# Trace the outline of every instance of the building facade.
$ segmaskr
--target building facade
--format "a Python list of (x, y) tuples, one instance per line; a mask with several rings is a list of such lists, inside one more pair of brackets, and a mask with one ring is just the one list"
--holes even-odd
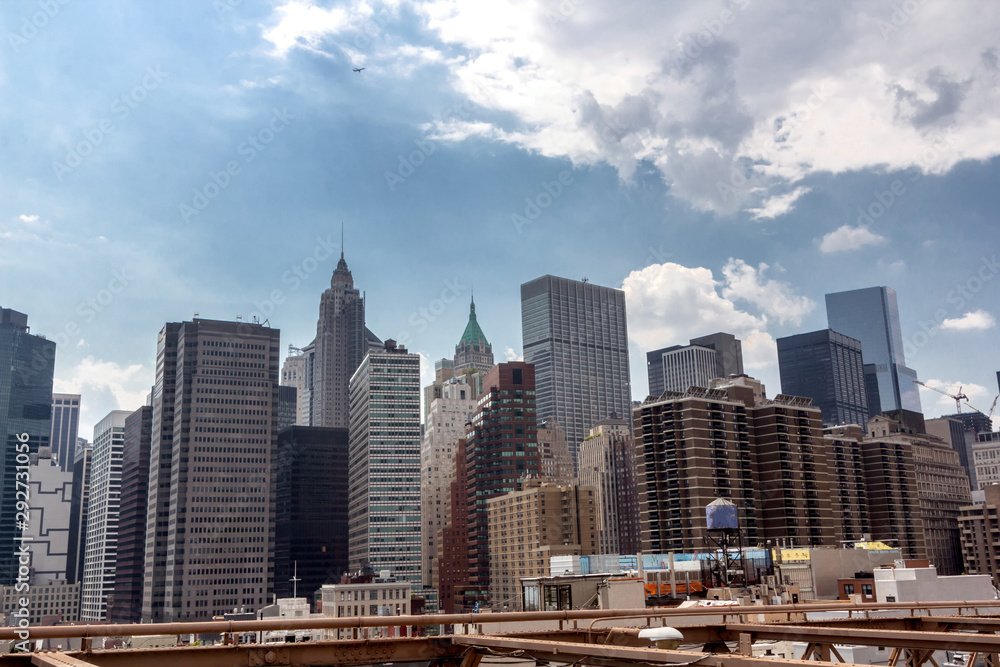
[(376, 571), (391, 570), (397, 578), (411, 582), (416, 589), (421, 586), (420, 395), (420, 357), (388, 340), (381, 352), (368, 354), (351, 378), (348, 511), (349, 515), (349, 564), (353, 571), (368, 565)]
[(109, 596), (113, 598), (115, 579), (115, 568), (118, 545), (121, 495), (122, 465), (125, 419), (130, 415), (128, 411), (117, 410), (111, 412), (94, 427), (93, 450), (87, 520), (87, 530), (84, 547), (84, 571), (81, 592), (81, 620), (88, 622), (108, 621), (107, 609)]
[[(327, 618), (377, 617), (405, 616), (411, 614), (411, 603), (412, 585), (410, 581), (388, 576), (377, 576), (368, 581), (353, 583), (340, 583), (323, 585), (320, 592), (322, 603), (323, 616)], [(351, 628), (327, 629), (326, 639), (349, 639), (356, 638), (355, 629)], [(394, 636), (401, 629), (390, 625), (386, 627), (373, 629), (369, 636)], [(390, 634), (389, 627), (394, 627)]]
[(647, 369), (650, 395), (656, 397), (667, 391), (685, 392), (690, 386), (708, 387), (713, 379), (743, 374), (742, 346), (741, 341), (730, 334), (720, 332), (715, 334), (692, 339), (687, 346), (677, 345), (653, 351), (647, 353)]
[(269, 603), (273, 588), (274, 530), (274, 502), (271, 472), (276, 450), (280, 331), (258, 324), (197, 319), (190, 322), (166, 324), (158, 336), (157, 373), (153, 393), (152, 435), (143, 591), (143, 619), (154, 621), (201, 621), (241, 608), (250, 613)]
[(922, 411), (918, 390), (915, 384), (917, 373), (906, 366), (895, 290), (882, 286), (827, 294), (825, 298), (829, 328), (841, 334), (860, 341), (867, 383), (865, 394), (868, 404), (867, 412), (870, 417), (889, 411), (903, 409), (918, 413)]
[(624, 554), (639, 553), (641, 547), (638, 494), (636, 475), (635, 444), (626, 420), (612, 415), (591, 428), (588, 437), (581, 443), (579, 484), (595, 489), (597, 554)]
[(574, 485), (577, 481), (572, 457), (566, 437), (564, 429), (554, 420), (540, 422), (537, 426), (537, 439), (539, 450), (541, 478), (558, 485)]
[[(56, 343), (30, 333), (27, 315), (10, 309), (0, 308), (0, 536), (3, 545), (11, 545), (22, 534), (16, 523), (16, 466), (27, 464), (18, 462), (17, 455), (36, 453), (43, 447), (50, 447), (52, 406), (52, 391)], [(0, 585), (16, 583), (18, 565), (13, 549), (0, 549)]]
[(475, 308), (474, 299), (470, 303), (470, 311), (469, 320), (461, 338), (455, 349), (453, 364), (454, 375), (458, 376), (469, 371), (475, 370), (484, 376), (495, 364), (492, 348), (478, 323)]
[(969, 574), (986, 574), (993, 577), (994, 586), (1000, 586), (1000, 484), (992, 484), (984, 487), (985, 503), (977, 505), (968, 505), (962, 508), (958, 519), (964, 567), (963, 572)]
[(79, 433), (80, 394), (52, 394), (52, 424), (50, 440), (53, 455), (61, 469), (65, 471), (72, 470)]
[(274, 577), (274, 592), (278, 598), (290, 598), (312, 593), (325, 584), (337, 582), (348, 569), (348, 471), (349, 429), (293, 426), (279, 432), (277, 455), (274, 466), (276, 511)]
[(865, 425), (868, 418), (861, 345), (860, 341), (828, 329), (776, 339), (782, 393), (811, 398), (813, 406), (821, 408), (824, 426), (850, 424)]
[(71, 584), (82, 582), (83, 578), (84, 558), (84, 545), (86, 537), (87, 515), (89, 500), (90, 473), (92, 460), (92, 446), (87, 442), (87, 446), (77, 448), (73, 466), (71, 512), (69, 537), (67, 582)]
[(25, 537), (30, 537), (31, 541), (27, 543), (30, 556), (31, 585), (46, 585), (53, 581), (65, 581), (67, 576), (69, 535), (72, 495), (72, 472), (63, 471), (48, 447), (41, 447), (37, 453), (31, 455), (27, 479), (30, 508), (27, 528), (23, 533)]
[(521, 306), (524, 361), (534, 365), (537, 388), (537, 412), (539, 421), (554, 419), (562, 425), (576, 466), (578, 448), (590, 427), (611, 413), (627, 415), (631, 407), (631, 397), (625, 296), (622, 290), (547, 275), (521, 285)]
[(130, 623), (142, 621), (142, 588), (146, 541), (146, 526), (152, 434), (152, 406), (143, 406), (125, 418), (123, 433), (120, 508), (117, 547), (115, 555), (115, 570), (113, 598), (108, 605), (108, 619), (114, 623)]
[(572, 485), (567, 486), (531, 481), (523, 490), (492, 497), (487, 502), (490, 551), (490, 608), (494, 611), (520, 611), (522, 603), (520, 578), (548, 576), (551, 556), (591, 555), (597, 552), (595, 488)]
[(294, 425), (308, 425), (309, 414), (306, 405), (311, 392), (307, 392), (306, 371), (306, 365), (307, 357), (301, 349), (289, 345), (289, 354), (285, 359), (281, 369), (281, 377), (280, 384), (284, 387), (294, 387), (296, 391), (295, 414)]

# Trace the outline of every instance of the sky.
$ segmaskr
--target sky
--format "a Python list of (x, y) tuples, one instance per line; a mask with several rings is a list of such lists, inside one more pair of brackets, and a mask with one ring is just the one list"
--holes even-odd
[[(464, 328), (473, 291), (480, 323), (499, 361), (521, 358), (519, 285), (547, 273), (626, 290), (633, 399), (646, 397), (645, 352), (723, 330), (742, 338), (746, 371), (780, 392), (775, 338), (827, 327), (824, 294), (885, 284), (897, 292), (907, 362), (923, 381), (987, 411), (997, 395), (1000, 173), (1000, 3), (936, 0), (797, 2), (753, 0), (542, 0), (339, 2), (10, 0), (0, 5), (0, 306), (28, 313), (31, 331), (57, 341), (55, 391), (82, 393), (81, 436), (111, 410), (139, 408), (154, 382), (156, 337), (166, 321), (255, 318), (281, 330), (282, 345), (304, 346), (314, 337), (319, 301), (342, 250), (366, 301), (369, 328), (423, 355), (425, 383), (436, 359), (451, 356)], [(954, 400), (922, 388), (925, 416), (954, 413)]]

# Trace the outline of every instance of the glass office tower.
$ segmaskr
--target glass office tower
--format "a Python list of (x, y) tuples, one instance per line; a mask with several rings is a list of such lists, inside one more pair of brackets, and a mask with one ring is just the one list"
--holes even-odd
[(914, 382), (917, 378), (916, 372), (906, 366), (895, 291), (883, 286), (826, 294), (826, 303), (829, 328), (861, 342), (866, 378), (869, 416), (900, 409), (922, 412), (918, 389)]
[(861, 342), (831, 330), (828, 329), (776, 339), (782, 394), (812, 398), (814, 406), (821, 408), (824, 427), (845, 424), (865, 425), (868, 417)]

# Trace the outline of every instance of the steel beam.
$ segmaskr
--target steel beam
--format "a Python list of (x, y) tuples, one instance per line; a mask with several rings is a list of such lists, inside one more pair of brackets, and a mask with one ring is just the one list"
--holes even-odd
[(70, 655), (60, 652), (31, 653), (31, 664), (38, 667), (93, 667), (93, 663), (86, 662)]
[(1000, 651), (1000, 635), (951, 632), (926, 632), (891, 630), (873, 630), (839, 627), (835, 628), (795, 625), (726, 624), (725, 628), (730, 634), (728, 641), (737, 641), (741, 633), (751, 633), (757, 639), (807, 641), (822, 644), (852, 644), (901, 647), (906, 649), (959, 650), (993, 653)]

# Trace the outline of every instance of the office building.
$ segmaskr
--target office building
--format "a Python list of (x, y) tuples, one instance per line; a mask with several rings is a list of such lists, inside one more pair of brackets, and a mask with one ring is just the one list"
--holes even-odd
[(641, 552), (638, 493), (636, 478), (635, 443), (631, 435), (627, 420), (611, 415), (591, 428), (588, 436), (580, 446), (579, 485), (595, 489), (595, 496), (598, 546), (596, 554), (628, 554)]
[(31, 595), (26, 598), (23, 591), (19, 591), (15, 585), (0, 585), (0, 612), (7, 618), (12, 618), (12, 614), (21, 610), (21, 600), (28, 599), (28, 622), (30, 626), (53, 625), (57, 623), (73, 623), (79, 621), (80, 595), (81, 583), (68, 583), (63, 580), (54, 580), (33, 584), (30, 589)]
[(113, 598), (108, 602), (107, 617), (111, 623), (129, 623), (140, 622), (142, 617), (142, 589), (146, 541), (146, 522), (149, 493), (150, 453), (152, 437), (152, 406), (142, 406), (124, 419), (121, 470), (121, 487)]
[(289, 352), (282, 366), (280, 383), (282, 387), (295, 387), (295, 415), (293, 425), (308, 425), (308, 410), (307, 405), (308, 399), (311, 394), (306, 379), (306, 363), (308, 358), (303, 350), (290, 345)]
[(850, 424), (865, 425), (868, 417), (861, 343), (857, 340), (827, 329), (777, 339), (778, 361), (782, 392), (786, 394), (811, 398), (813, 406), (821, 408), (824, 426)]
[(30, 556), (30, 583), (42, 585), (57, 580), (65, 580), (68, 566), (68, 553), (72, 490), (72, 472), (63, 471), (56, 461), (48, 447), (41, 447), (36, 454), (31, 454), (27, 477), (29, 510), (28, 525), (22, 534), (31, 541), (27, 543)]
[(438, 573), (435, 566), (441, 531), (447, 527), (451, 518), (450, 506), (451, 487), (456, 477), (455, 458), (460, 442), (464, 439), (467, 426), (476, 408), (477, 395), (467, 381), (468, 375), (436, 382), (425, 388), (425, 398), (430, 388), (436, 396), (429, 403), (423, 436), (421, 442), (421, 484), (422, 544), (421, 557), (422, 581), (428, 586), (437, 588)]
[(310, 426), (347, 428), (349, 423), (349, 381), (368, 351), (368, 332), (365, 326), (365, 306), (363, 294), (354, 287), (353, 277), (342, 254), (332, 277), (330, 287), (321, 295), (316, 337), (312, 343), (307, 363), (307, 378), (311, 379), (310, 410)]
[(369, 353), (350, 379), (349, 501), (349, 563), (352, 571), (368, 565), (376, 571), (391, 570), (397, 578), (410, 582), (417, 588), (421, 587), (420, 392), (420, 356), (388, 339), (381, 351)]
[(825, 295), (829, 329), (860, 342), (866, 377), (865, 395), (868, 402), (867, 414), (871, 417), (888, 411), (903, 409), (918, 413), (922, 411), (916, 381), (917, 373), (905, 365), (901, 328), (895, 291), (887, 287), (872, 287)]
[(434, 399), (441, 397), (443, 385), (454, 377), (454, 360), (442, 358), (435, 362), (434, 369), (434, 379), (432, 383), (423, 388), (423, 424), (429, 424), (429, 413)]
[(460, 340), (455, 349), (453, 368), (455, 375), (460, 375), (474, 369), (484, 376), (495, 364), (491, 346), (477, 321), (474, 300), (471, 299), (469, 320)]
[(925, 419), (925, 425), (927, 433), (935, 436), (946, 442), (958, 453), (960, 463), (965, 470), (969, 480), (971, 489), (981, 488), (977, 482), (974, 449), (977, 442), (977, 433), (971, 429), (967, 429), (961, 420), (954, 417), (941, 417), (934, 419)]
[[(411, 595), (413, 591), (412, 582), (394, 577), (391, 572), (382, 572), (390, 576), (372, 576), (360, 577), (353, 581), (323, 585), (320, 591), (321, 602), (323, 618), (380, 617), (404, 616), (411, 614)], [(326, 629), (325, 638), (329, 640), (357, 638), (353, 628)], [(389, 636), (388, 627), (393, 627), (392, 636), (405, 633), (405, 629), (394, 626), (387, 620), (387, 627), (372, 629), (368, 635), (376, 637)]]
[(52, 423), (50, 441), (52, 453), (61, 469), (68, 472), (72, 469), (78, 439), (80, 406), (81, 395), (77, 394), (52, 394)]
[(278, 393), (279, 398), (277, 427), (279, 431), (286, 429), (296, 424), (297, 406), (297, 389), (292, 386), (279, 386)]
[(495, 611), (522, 611), (521, 578), (550, 576), (550, 558), (554, 556), (579, 556), (597, 553), (595, 488), (572, 485), (566, 486), (530, 480), (523, 490), (492, 497), (487, 502), (490, 551), (490, 610)]
[(540, 421), (554, 419), (564, 428), (575, 466), (579, 446), (591, 426), (613, 412), (622, 415), (629, 414), (631, 399), (625, 296), (622, 290), (547, 275), (521, 285), (521, 306), (524, 361), (534, 365), (537, 388), (537, 414)]
[(90, 493), (84, 549), (84, 572), (81, 593), (81, 621), (99, 622), (108, 620), (107, 611), (108, 598), (113, 595), (120, 512), (123, 449), (125, 420), (130, 412), (116, 409), (102, 419), (94, 428), (93, 449), (93, 458), (91, 466)]
[(457, 613), (474, 610), (476, 601), (475, 589), (470, 585), (469, 530), (469, 520), (468, 469), (466, 455), (466, 440), (462, 439), (457, 443), (453, 465), (455, 469), (454, 478), (450, 485), (447, 518), (436, 538), (436, 550), (432, 566), (433, 577), (432, 584), (438, 590), (441, 613)]
[(76, 450), (72, 472), (72, 494), (68, 552), (67, 583), (82, 583), (85, 557), (84, 546), (86, 537), (89, 496), (90, 475), (92, 459), (92, 446), (88, 443)]
[(538, 444), (535, 398), (535, 368), (527, 362), (506, 362), (494, 366), (484, 379), (485, 390), (480, 397), (467, 434), (465, 457), (467, 476), (468, 537), (466, 545), (469, 567), (469, 588), (464, 597), (484, 602), (489, 600), (490, 549), (487, 504), (489, 498), (521, 489), (526, 477), (540, 477), (541, 467)]
[(708, 388), (713, 379), (743, 375), (742, 345), (740, 340), (729, 334), (720, 332), (715, 334), (692, 339), (687, 346), (677, 345), (653, 351), (647, 353), (647, 370), (649, 385), (649, 396), (658, 396), (667, 391), (685, 392), (691, 386)]
[[(27, 315), (10, 309), (0, 308), (0, 439), (0, 543), (11, 546), (21, 533), (16, 524), (16, 478), (17, 455), (25, 453), (23, 444), (27, 444), (27, 453), (37, 453), (40, 447), (50, 447), (53, 373), (56, 344), (43, 337), (31, 334), (27, 322)], [(0, 549), (0, 584), (14, 584), (18, 566), (13, 548)]]
[(153, 394), (152, 435), (142, 619), (154, 621), (202, 621), (242, 608), (250, 614), (270, 602), (273, 588), (274, 529), (274, 501), (270, 473), (274, 463), (278, 401), (279, 331), (257, 323), (215, 321), (197, 318), (190, 322), (167, 323), (159, 333), (157, 347), (157, 371)]
[(348, 429), (294, 426), (279, 432), (274, 468), (276, 508), (274, 579), (274, 592), (278, 598), (290, 598), (312, 593), (325, 584), (338, 582), (343, 574), (348, 571), (348, 472), (347, 468), (349, 437)]

